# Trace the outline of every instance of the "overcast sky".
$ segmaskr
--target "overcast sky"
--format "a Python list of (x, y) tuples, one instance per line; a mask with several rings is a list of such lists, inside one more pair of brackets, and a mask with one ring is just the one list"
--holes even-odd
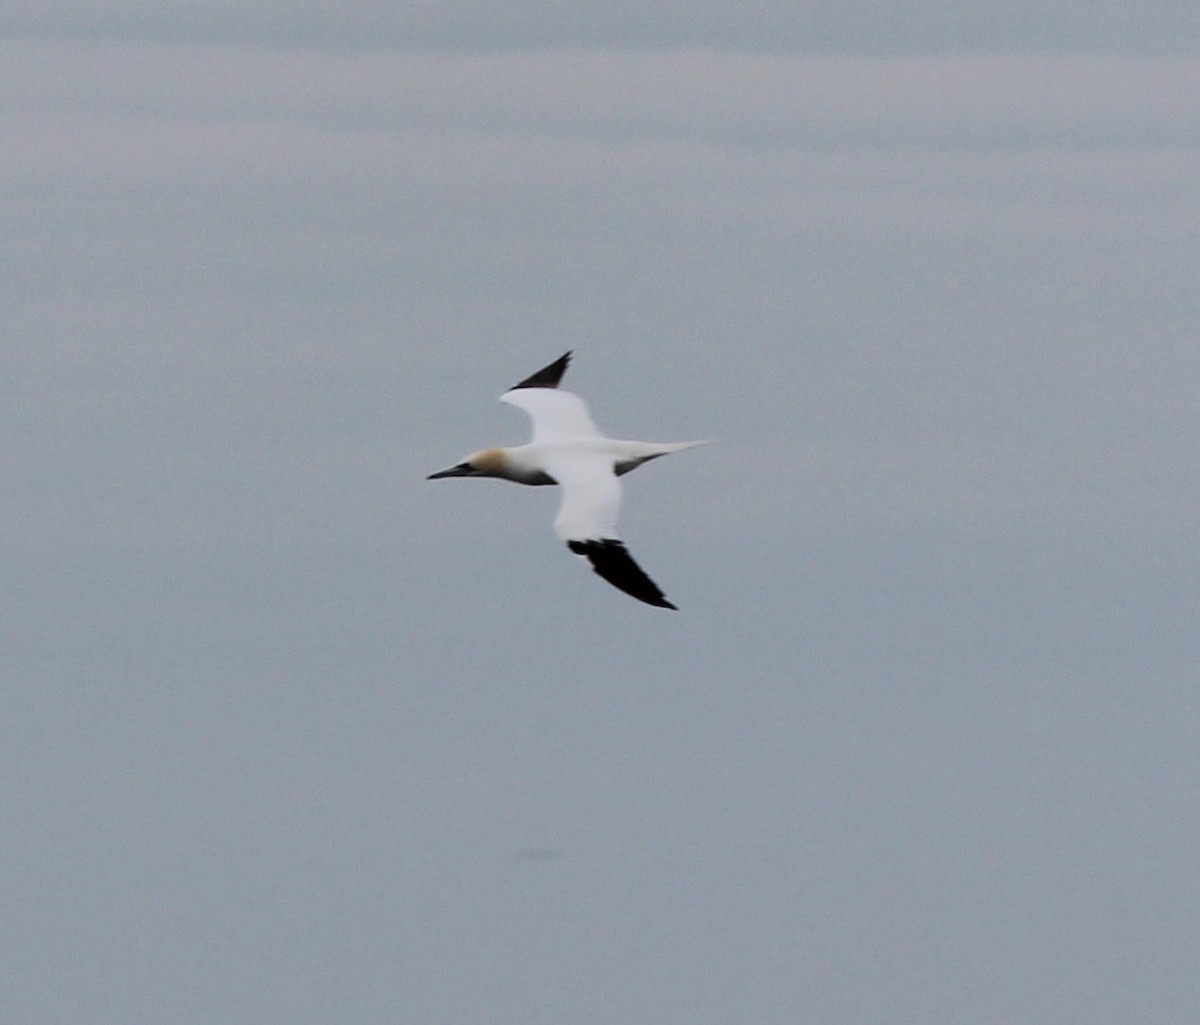
[[(1178, 1025), (1200, 1008), (1200, 528), (1200, 301), (1200, 15), (1187, 3), (1009, 4), (665, 4), (388, 4), (367, 0), (299, 13), (282, 3), (81, 2), (0, 11), (0, 306), (0, 566), (1, 1019), (22, 1025), (429, 1023), (507, 1025)], [(577, 354), (566, 379), (611, 434), (668, 440), (719, 439), (625, 477), (624, 538), (681, 612), (636, 603), (596, 578), (552, 536), (556, 494), (494, 482), (424, 480), (477, 447), (525, 440), (526, 420), (496, 396), (569, 348)]]

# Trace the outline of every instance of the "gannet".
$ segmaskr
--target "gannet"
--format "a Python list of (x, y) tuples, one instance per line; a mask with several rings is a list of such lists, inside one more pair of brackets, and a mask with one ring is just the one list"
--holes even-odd
[(500, 401), (524, 410), (532, 419), (532, 439), (528, 444), (512, 447), (492, 447), (473, 453), (454, 466), (429, 475), (428, 480), (452, 477), (493, 477), (527, 485), (560, 485), (563, 497), (553, 526), (556, 534), (574, 554), (588, 561), (595, 573), (625, 593), (650, 605), (673, 610), (677, 609), (632, 558), (616, 530), (621, 493), (618, 477), (657, 457), (701, 445), (704, 441), (661, 443), (612, 439), (602, 434), (592, 420), (585, 402), (578, 395), (557, 388), (573, 354), (569, 352), (519, 383), (501, 396)]

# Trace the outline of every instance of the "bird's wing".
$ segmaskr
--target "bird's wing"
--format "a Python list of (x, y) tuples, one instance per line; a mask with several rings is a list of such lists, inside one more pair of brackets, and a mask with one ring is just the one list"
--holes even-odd
[(525, 388), (556, 388), (570, 363), (572, 352), (568, 351), (560, 358), (521, 381), (510, 390), (515, 390)]
[(518, 387), (502, 395), (500, 401), (524, 410), (532, 419), (533, 443), (604, 437), (591, 418), (584, 400), (575, 394), (549, 387)]
[(560, 507), (554, 523), (555, 534), (563, 541), (576, 540), (617, 539), (616, 527), (623, 488), (614, 472), (611, 458), (600, 454), (574, 451), (555, 451), (544, 456), (544, 469), (560, 485), (562, 494)]
[(566, 543), (572, 552), (586, 559), (599, 576), (624, 592), (646, 603), (660, 607), (675, 609), (662, 592), (634, 561), (616, 531), (622, 489), (609, 458), (584, 454), (558, 454), (546, 459), (545, 468), (562, 488), (562, 501), (554, 525), (557, 536)]
[(533, 443), (552, 442), (575, 439), (604, 437), (591, 419), (585, 402), (577, 394), (558, 390), (558, 385), (569, 364), (572, 354), (569, 350), (562, 357), (531, 375), (501, 396), (501, 401), (521, 409), (530, 415), (533, 425)]
[(622, 541), (613, 539), (600, 541), (567, 541), (568, 546), (572, 552), (588, 560), (596, 574), (622, 591), (641, 601), (660, 608), (677, 609), (665, 596), (663, 592), (634, 561)]

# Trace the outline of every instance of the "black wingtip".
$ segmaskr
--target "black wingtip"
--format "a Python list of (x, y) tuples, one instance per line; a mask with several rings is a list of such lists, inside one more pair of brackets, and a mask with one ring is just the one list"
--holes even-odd
[(566, 543), (572, 552), (587, 559), (596, 574), (625, 593), (652, 606), (678, 611), (676, 606), (668, 600), (658, 587), (633, 560), (622, 541), (614, 539), (570, 540)]
[(561, 380), (569, 364), (573, 351), (569, 351), (557, 360), (533, 374), (509, 390), (515, 390), (525, 388), (556, 388)]

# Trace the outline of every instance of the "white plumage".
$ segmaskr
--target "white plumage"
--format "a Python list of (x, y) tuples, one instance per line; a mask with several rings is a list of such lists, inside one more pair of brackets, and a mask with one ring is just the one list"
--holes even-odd
[(527, 445), (480, 450), (451, 468), (430, 475), (430, 479), (458, 476), (494, 477), (529, 485), (559, 484), (563, 498), (554, 524), (556, 534), (573, 552), (588, 560), (597, 574), (631, 596), (658, 607), (676, 608), (633, 560), (616, 530), (622, 491), (619, 476), (654, 458), (698, 445), (703, 441), (668, 443), (642, 442), (608, 438), (596, 427), (582, 398), (557, 387), (570, 360), (570, 351), (501, 396), (501, 401), (526, 411), (532, 420), (532, 439)]

